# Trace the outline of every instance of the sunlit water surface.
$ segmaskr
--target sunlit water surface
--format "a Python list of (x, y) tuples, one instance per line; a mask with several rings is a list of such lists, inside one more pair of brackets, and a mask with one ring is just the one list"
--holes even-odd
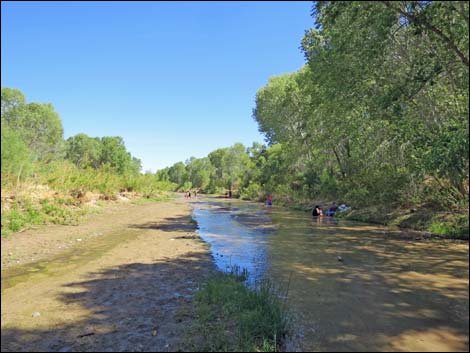
[(403, 236), (398, 230), (354, 222), (338, 221), (332, 218), (314, 219), (307, 213), (266, 206), (262, 204), (228, 199), (205, 198), (192, 203), (194, 218), (198, 223), (200, 237), (211, 245), (212, 256), (219, 269), (225, 271), (235, 266), (247, 269), (251, 286), (265, 277), (274, 281), (287, 296), (287, 301), (295, 319), (296, 338), (302, 350), (334, 351), (468, 351), (469, 256), (468, 242), (422, 239), (416, 241), (414, 235)]

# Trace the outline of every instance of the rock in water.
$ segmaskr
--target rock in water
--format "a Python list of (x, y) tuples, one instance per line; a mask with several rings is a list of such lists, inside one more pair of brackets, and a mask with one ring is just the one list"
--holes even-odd
[(337, 256), (337, 260), (341, 262), (343, 262), (343, 258), (341, 256)]

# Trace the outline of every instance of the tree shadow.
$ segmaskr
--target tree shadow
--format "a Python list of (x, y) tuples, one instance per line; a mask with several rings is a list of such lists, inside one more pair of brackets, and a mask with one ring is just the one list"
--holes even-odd
[(191, 217), (187, 216), (182, 216), (180, 217), (169, 217), (165, 218), (163, 222), (149, 222), (138, 224), (131, 224), (127, 227), (137, 229), (145, 229), (160, 230), (166, 232), (175, 232), (190, 233), (197, 229), (197, 222), (193, 221)]
[[(151, 264), (135, 263), (106, 269), (99, 272), (88, 273), (86, 279), (64, 285), (58, 298), (60, 302), (74, 308), (75, 314), (71, 316), (64, 310), (63, 319), (70, 317), (70, 323), (64, 325), (63, 321), (55, 327), (53, 322), (48, 322), (48, 329), (21, 329), (10, 326), (1, 330), (1, 351), (172, 351), (183, 349), (181, 340), (195, 315), (193, 305), (194, 296), (200, 286), (214, 270), (210, 255), (199, 253), (189, 253), (182, 259), (162, 261)], [(47, 318), (48, 313), (44, 311), (38, 319)], [(78, 317), (77, 310), (82, 314)]]
[(289, 301), (307, 329), (304, 348), (308, 350), (333, 351), (421, 351), (428, 350), (439, 351), (447, 349), (468, 351), (469, 309), (468, 305), (469, 289), (468, 244), (439, 240), (410, 241), (401, 237), (397, 238), (372, 230), (344, 227), (333, 227), (315, 228), (313, 236), (306, 238), (303, 225), (289, 227), (284, 235), (280, 235), (270, 243), (269, 257), (276, 265), (270, 271), (280, 281), (289, 281)]

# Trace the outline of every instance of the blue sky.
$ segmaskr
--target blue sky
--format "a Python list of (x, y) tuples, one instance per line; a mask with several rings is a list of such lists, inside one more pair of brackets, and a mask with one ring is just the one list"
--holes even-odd
[(142, 160), (144, 170), (157, 170), (193, 156), (200, 158), (217, 148), (230, 146), (237, 141), (249, 146), (253, 141), (264, 142), (252, 115), (256, 91), (267, 83), (269, 77), (298, 70), (305, 62), (299, 47), (305, 30), (314, 25), (310, 14), (313, 2), (9, 2), (1, 1), (1, 86), (21, 89), (29, 102), (52, 102), (63, 122), (65, 138), (83, 132), (91, 136), (122, 136), (129, 151)]

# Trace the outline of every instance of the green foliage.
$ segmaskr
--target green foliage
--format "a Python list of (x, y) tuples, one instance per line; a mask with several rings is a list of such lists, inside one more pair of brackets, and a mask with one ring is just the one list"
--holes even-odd
[(269, 282), (264, 282), (254, 289), (247, 288), (243, 282), (245, 277), (234, 271), (230, 274), (220, 274), (209, 280), (202, 290), (198, 292), (196, 300), (197, 302), (198, 322), (192, 329), (202, 333), (203, 337), (203, 342), (193, 342), (193, 348), (197, 351), (264, 351), (278, 351), (283, 338), (286, 334), (288, 325), (288, 318), (283, 304), (278, 297), (274, 288)]
[[(389, 217), (378, 213), (402, 206), (425, 209), (430, 206), (436, 214), (468, 214), (469, 166), (469, 64), (468, 2), (449, 1), (351, 2), (318, 1), (314, 3), (315, 26), (306, 32), (301, 44), (307, 64), (294, 73), (269, 78), (268, 84), (257, 92), (253, 116), (269, 145), (255, 144), (248, 148), (239, 143), (213, 151), (205, 158), (192, 158), (147, 176), (140, 176), (141, 162), (128, 152), (121, 137), (92, 138), (80, 133), (65, 142), (66, 163), (60, 159), (63, 145), (61, 121), (51, 104), (27, 103), (21, 91), (2, 87), (2, 175), (10, 185), (38, 170), (39, 180), (55, 189), (77, 194), (86, 190), (98, 191), (109, 198), (121, 190), (137, 190), (149, 198), (163, 188), (237, 194), (245, 199), (257, 199), (268, 192), (283, 203), (308, 205), (314, 199), (342, 200), (357, 209), (372, 210), (369, 214), (353, 211), (350, 215), (387, 222)], [(401, 222), (444, 233), (468, 232), (468, 226), (451, 218), (421, 219), (414, 214)], [(13, 224), (22, 224), (16, 215)]]
[(81, 133), (66, 139), (66, 159), (70, 160), (78, 167), (86, 168), (89, 167), (98, 168), (101, 163), (101, 142), (99, 138), (91, 138), (85, 134)]
[(29, 200), (23, 200), (20, 202), (15, 202), (10, 210), (6, 211), (2, 211), (2, 231), (6, 236), (11, 232), (16, 232), (34, 225), (53, 223), (58, 224), (77, 224), (80, 215), (86, 214), (87, 210), (75, 210), (70, 208), (64, 207), (60, 201), (56, 200), (48, 200), (44, 199), (38, 204), (34, 204)]
[(428, 229), (430, 232), (448, 237), (455, 238), (464, 239), (469, 240), (469, 220), (468, 215), (449, 215), (444, 219), (434, 219), (432, 223), (429, 225)]
[(22, 180), (31, 174), (32, 166), (32, 162), (30, 153), (26, 145), (19, 135), (19, 134), (7, 126), (2, 125), (1, 132), (1, 162), (2, 184), (10, 176)]
[(210, 182), (210, 178), (213, 171), (213, 167), (208, 157), (197, 159), (193, 157), (186, 162), (186, 174), (191, 184), (192, 188), (203, 190), (207, 189)]
[[(14, 125), (17, 118), (20, 114), (26, 103), (26, 99), (22, 92), (16, 89), (6, 88), (8, 87), (1, 87), (1, 111), (2, 125), (4, 122), (6, 126)], [(3, 130), (3, 124), (2, 127)]]
[(242, 190), (240, 194), (240, 198), (247, 200), (260, 200), (262, 196), (262, 189), (260, 185), (254, 182), (249, 182), (251, 183), (247, 187)]
[(127, 174), (125, 173), (135, 174), (139, 173), (141, 168), (140, 165), (140, 161), (132, 158), (131, 154), (126, 150), (122, 137), (103, 137), (101, 140), (101, 152), (100, 165), (108, 165), (116, 170), (119, 174)]
[(130, 192), (137, 192), (141, 194), (144, 198), (149, 199), (155, 199), (161, 197), (162, 191), (170, 191), (175, 190), (176, 186), (175, 184), (168, 182), (163, 182), (158, 180), (155, 175), (151, 174), (145, 175), (137, 175), (125, 176), (120, 184), (123, 189)]
[(217, 187), (222, 187), (231, 191), (238, 189), (245, 183), (245, 177), (250, 165), (250, 159), (242, 143), (237, 143), (230, 147), (218, 149), (210, 153), (208, 157), (214, 169), (213, 171), (212, 188)]
[(185, 191), (187, 191), (191, 189), (192, 187), (192, 182), (190, 181), (185, 181), (181, 187), (180, 190)]
[(55, 158), (60, 155), (63, 141), (63, 130), (61, 121), (59, 116), (51, 104), (33, 103), (26, 104), (25, 96), (19, 90), (2, 87), (1, 100), (2, 118), (2, 131), (6, 126), (17, 134), (17, 135), (30, 150), (30, 154), (39, 159), (48, 160)]
[(169, 181), (170, 181), (179, 185), (183, 184), (187, 177), (185, 166), (182, 162), (178, 162), (173, 165), (173, 166), (169, 168), (167, 173)]
[[(78, 214), (71, 209), (64, 207), (59, 203), (45, 199), (41, 201), (41, 212), (46, 216), (43, 223), (66, 224), (78, 224)], [(85, 211), (80, 210), (82, 214)]]

